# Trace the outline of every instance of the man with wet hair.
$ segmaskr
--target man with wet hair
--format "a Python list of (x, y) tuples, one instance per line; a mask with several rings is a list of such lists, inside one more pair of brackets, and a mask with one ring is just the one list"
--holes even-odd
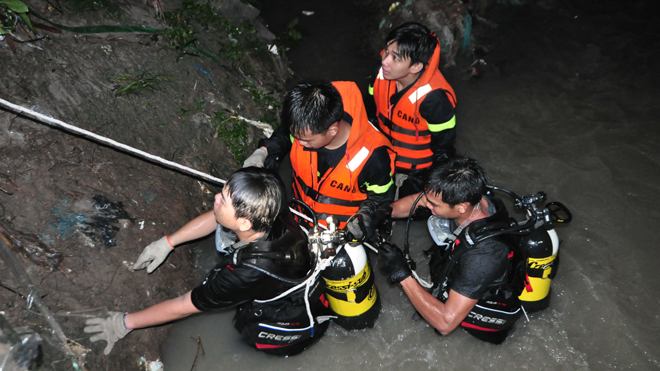
[[(148, 245), (133, 265), (136, 270), (146, 269), (149, 274), (163, 263), (176, 246), (205, 236), (216, 231), (216, 247), (223, 256), (221, 261), (207, 276), (200, 286), (177, 298), (165, 301), (135, 313), (109, 312), (107, 317), (88, 319), (84, 332), (97, 333), (89, 339), (93, 341), (105, 340), (107, 344), (104, 353), (108, 355), (116, 342), (133, 330), (170, 322), (203, 311), (218, 310), (237, 306), (236, 329), (247, 334), (248, 342), (258, 349), (277, 355), (293, 355), (299, 353), (322, 336), (329, 323), (319, 323), (315, 318), (326, 313), (323, 294), (323, 283), (315, 279), (310, 280), (309, 298), (304, 300), (304, 286), (279, 300), (268, 301), (295, 286), (294, 282), (303, 280), (311, 267), (311, 258), (307, 246), (307, 239), (289, 213), (285, 201), (284, 187), (278, 176), (268, 169), (244, 168), (234, 173), (227, 181), (221, 193), (216, 195), (213, 210), (200, 215), (175, 232)], [(259, 331), (259, 324), (269, 322), (268, 316), (253, 317), (255, 306), (263, 311), (271, 303), (283, 313), (275, 322), (291, 322), (280, 332), (267, 330)], [(305, 301), (309, 302), (310, 312), (305, 307)], [(257, 305), (254, 300), (267, 301)]]
[(392, 143), (397, 155), (396, 165), (397, 181), (400, 197), (422, 191), (423, 178), (434, 161), (453, 156), (455, 152), (454, 144), (456, 135), (455, 124), (455, 114), (456, 98), (453, 90), (439, 70), (440, 54), (440, 44), (435, 34), (419, 23), (408, 22), (392, 30), (387, 36), (384, 49), (381, 53), (381, 65), (371, 91), (375, 100), (379, 127)]
[[(413, 277), (407, 261), (400, 249), (394, 245), (384, 244), (379, 251), (378, 266), (392, 284), (400, 283), (415, 308), (436, 330), (445, 336), (460, 325), (470, 333), (483, 340), (495, 343), (503, 342), (509, 328), (517, 318), (518, 312), (514, 313), (512, 320), (481, 315), (475, 304), (489, 294), (491, 289), (507, 282), (511, 249), (506, 238), (489, 238), (472, 243), (481, 231), (493, 231), (495, 226), (508, 219), (508, 214), (501, 200), (486, 195), (487, 188), (484, 171), (475, 160), (463, 157), (454, 157), (442, 163), (435, 164), (432, 168), (422, 196), (416, 207), (428, 207), (433, 215), (429, 221), (429, 229), (435, 240), (448, 242), (446, 250), (438, 247), (433, 254), (430, 264), (434, 286), (432, 292), (427, 292)], [(414, 202), (420, 194), (405, 197), (392, 204), (392, 218), (407, 217)], [(449, 230), (439, 227), (448, 219)], [(494, 329), (488, 327), (494, 324), (498, 326)]]
[(388, 140), (368, 122), (361, 94), (354, 82), (304, 82), (289, 91), (285, 97), (281, 117), (282, 125), (270, 138), (259, 141), (260, 148), (244, 162), (244, 166), (264, 166), (275, 169), (289, 152), (293, 169), (293, 189), (295, 197), (309, 205), (324, 223), (327, 216), (332, 215), (338, 219), (340, 228), (346, 227), (357, 240), (363, 240), (372, 234), (371, 219), (375, 210), (381, 205), (390, 203), (393, 199), (394, 191), (392, 178), (395, 155)]

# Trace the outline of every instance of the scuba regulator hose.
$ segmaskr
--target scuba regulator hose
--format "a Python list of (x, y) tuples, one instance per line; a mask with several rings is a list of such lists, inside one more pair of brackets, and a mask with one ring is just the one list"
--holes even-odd
[(411, 220), (413, 219), (415, 209), (418, 203), (424, 195), (424, 192), (421, 192), (412, 205), (407, 219), (404, 238), (404, 247), (403, 251), (406, 258), (410, 267), (413, 272), (416, 268), (416, 262), (410, 258), (409, 237), (409, 232)]
[(410, 256), (409, 237), (409, 233), (410, 225), (414, 215), (414, 212), (416, 208), (418, 203), (424, 195), (423, 191), (415, 200), (410, 210), (409, 215), (407, 219), (404, 237), (404, 247), (403, 251), (404, 255), (407, 260), (409, 266), (414, 277), (422, 287), (429, 289), (434, 285), (426, 281), (419, 276), (416, 271), (416, 263)]

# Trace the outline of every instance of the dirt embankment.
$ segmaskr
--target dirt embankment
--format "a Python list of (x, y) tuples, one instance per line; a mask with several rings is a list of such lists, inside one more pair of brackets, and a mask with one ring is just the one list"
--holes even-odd
[[(94, 10), (76, 0), (26, 0), (27, 5), (56, 24), (82, 28), (60, 32), (39, 30), (37, 37), (15, 31), (15, 53), (7, 42), (0, 41), (0, 98), (175, 162), (225, 179), (243, 162), (263, 133), (239, 118), (276, 123), (285, 80), (290, 74), (285, 60), (273, 51), (274, 36), (258, 21), (258, 10), (240, 0), (220, 0), (213, 5), (171, 1), (141, 3), (133, 0), (116, 8), (98, 8), (98, 4), (117, 4), (110, 0), (96, 0)], [(0, 226), (9, 239), (44, 303), (51, 309), (67, 337), (87, 349), (86, 368), (96, 370), (140, 370), (139, 359), (153, 361), (159, 357), (159, 345), (166, 335), (167, 327), (134, 332), (116, 344), (110, 356), (103, 356), (104, 343), (91, 344), (82, 330), (85, 316), (106, 310), (135, 311), (184, 293), (200, 282), (192, 256), (195, 245), (178, 248), (155, 273), (131, 272), (130, 266), (147, 244), (177, 229), (187, 221), (212, 207), (212, 197), (218, 187), (20, 116), (0, 108)], [(478, 18), (489, 0), (462, 2), (458, 0), (406, 2), (392, 7), (391, 1), (371, 0), (383, 16), (369, 44), (378, 46), (389, 28), (413, 19), (426, 24), (439, 35), (443, 43), (443, 65), (452, 65), (463, 49), (472, 58), (475, 54), (473, 28), (493, 26)], [(45, 352), (42, 369), (73, 369), (72, 361), (59, 351), (44, 319), (28, 303), (29, 295), (4, 261), (0, 260), (0, 317), (6, 318), (15, 330), (41, 333)], [(144, 32), (99, 32), (88, 28), (97, 25), (130, 25), (161, 30)], [(296, 35), (288, 28), (288, 39)], [(47, 24), (33, 16), (32, 21)]]
[[(157, 9), (140, 1), (124, 5), (119, 20), (111, 20), (103, 10), (73, 13), (73, 1), (56, 2), (33, 0), (25, 3), (57, 24), (69, 26), (118, 25), (143, 26), (170, 31), (138, 33), (97, 33), (40, 31), (40, 40), (26, 42), (31, 36), (14, 32), (23, 42), (15, 41), (15, 54), (6, 42), (0, 42), (0, 98), (161, 157), (224, 179), (240, 166), (241, 158), (255, 147), (262, 132), (237, 117), (274, 123), (287, 74), (286, 62), (266, 48), (275, 38), (257, 21), (258, 10), (239, 1), (222, 1), (216, 17), (211, 9), (163, 0), (164, 17), (154, 18)], [(166, 335), (167, 327), (134, 332), (117, 344), (109, 357), (102, 354), (104, 343), (91, 343), (82, 331), (84, 317), (62, 314), (100, 308), (119, 311), (135, 311), (184, 293), (200, 282), (193, 265), (189, 245), (176, 250), (155, 273), (133, 272), (128, 268), (147, 244), (177, 229), (190, 219), (210, 209), (218, 187), (144, 161), (90, 141), (19, 116), (7, 110), (0, 110), (0, 227), (17, 239), (10, 240), (20, 261), (68, 338), (89, 349), (85, 367), (95, 370), (136, 370), (141, 356), (150, 361), (159, 358), (159, 345)], [(45, 339), (43, 369), (72, 369), (72, 362), (52, 346), (47, 324), (33, 307), (28, 309), (26, 292), (4, 261), (0, 260), (0, 312), (15, 329), (39, 332)], [(46, 23), (32, 16), (33, 22)]]

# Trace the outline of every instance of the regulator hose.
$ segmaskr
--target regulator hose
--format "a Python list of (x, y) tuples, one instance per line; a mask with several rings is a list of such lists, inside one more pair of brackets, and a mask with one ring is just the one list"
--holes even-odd
[(416, 263), (410, 258), (409, 237), (409, 232), (411, 220), (413, 219), (414, 212), (419, 201), (423, 197), (424, 193), (422, 191), (415, 200), (411, 207), (407, 221), (405, 230), (404, 243), (404, 247), (403, 251), (404, 255), (408, 261), (409, 264), (413, 270), (416, 268)]

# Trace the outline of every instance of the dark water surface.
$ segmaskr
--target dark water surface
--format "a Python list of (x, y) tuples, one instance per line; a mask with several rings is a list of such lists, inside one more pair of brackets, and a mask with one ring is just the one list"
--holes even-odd
[[(496, 346), (480, 342), (461, 330), (440, 338), (426, 322), (412, 320), (414, 310), (399, 287), (390, 287), (380, 274), (375, 278), (383, 300), (383, 311), (374, 329), (349, 332), (332, 325), (323, 340), (301, 355), (285, 359), (260, 354), (242, 343), (232, 325), (233, 312), (196, 316), (175, 324), (169, 341), (164, 347), (164, 359), (167, 370), (190, 370), (198, 344), (189, 338), (201, 336), (206, 354), (196, 360), (195, 370), (235, 369), (240, 370), (320, 369), (333, 370), (409, 369), (484, 370), (526, 369), (533, 370), (660, 370), (659, 266), (660, 210), (656, 205), (660, 187), (660, 140), (659, 75), (654, 68), (660, 56), (653, 9), (639, 2), (599, 2), (593, 4), (575, 1), (561, 9), (520, 9), (513, 21), (500, 23), (497, 32), (503, 35), (503, 44), (485, 58), (491, 67), (480, 81), (462, 80), (459, 67), (445, 71), (458, 96), (458, 150), (481, 161), (492, 183), (523, 194), (545, 190), (551, 200), (561, 201), (573, 211), (574, 220), (570, 225), (558, 229), (561, 244), (561, 265), (553, 286), (551, 308), (519, 321), (506, 343)], [(302, 75), (359, 81), (372, 66), (349, 67), (352, 54), (341, 51), (359, 47), (344, 41), (328, 45), (326, 39), (310, 31), (300, 49), (290, 53), (295, 71)], [(309, 10), (331, 13), (338, 31), (359, 20), (350, 16), (350, 6), (341, 9), (323, 4), (344, 2), (310, 2)], [(422, 269), (427, 262), (420, 251), (431, 243), (421, 222), (413, 226), (411, 247)], [(347, 40), (356, 36), (333, 33), (331, 39)], [(394, 239), (401, 243), (403, 230), (399, 222)], [(272, 6), (293, 7), (296, 3), (272, 2)], [(330, 25), (317, 23), (320, 31)]]

